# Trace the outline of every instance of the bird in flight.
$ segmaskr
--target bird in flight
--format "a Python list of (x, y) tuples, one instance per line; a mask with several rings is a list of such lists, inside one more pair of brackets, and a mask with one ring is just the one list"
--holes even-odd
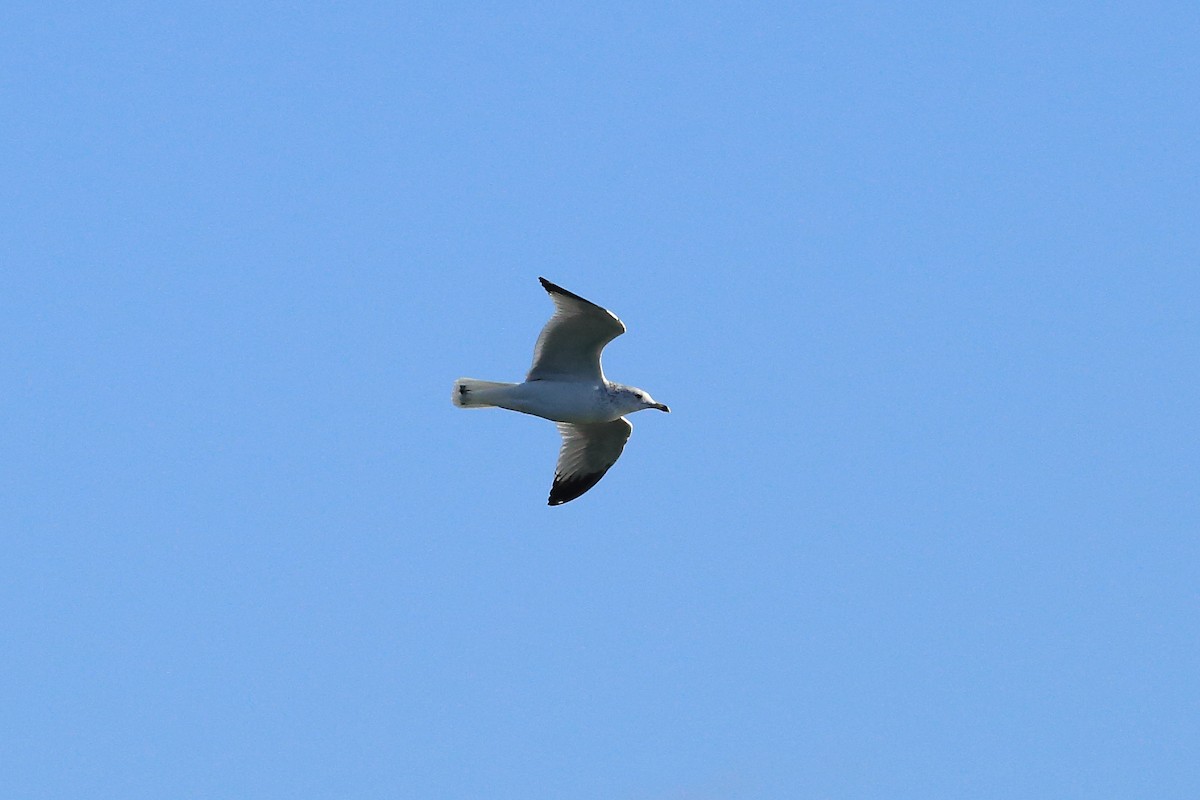
[(455, 382), (451, 400), (456, 406), (466, 408), (499, 407), (555, 421), (562, 440), (548, 504), (554, 506), (574, 500), (596, 485), (621, 454), (634, 426), (624, 416), (650, 407), (669, 413), (669, 406), (657, 402), (644, 390), (607, 381), (601, 367), (601, 353), (606, 344), (626, 331), (624, 324), (611, 312), (542, 278), (538, 278), (555, 305), (555, 311), (536, 341), (532, 366), (523, 383), (509, 383), (460, 378)]

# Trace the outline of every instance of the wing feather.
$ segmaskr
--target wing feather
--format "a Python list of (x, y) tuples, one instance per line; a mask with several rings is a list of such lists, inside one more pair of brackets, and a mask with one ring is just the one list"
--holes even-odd
[(596, 485), (621, 454), (633, 428), (632, 424), (622, 417), (611, 422), (585, 425), (562, 423), (556, 423), (562, 437), (562, 442), (548, 505), (560, 505), (577, 498)]
[(542, 330), (536, 343), (532, 366), (526, 378), (527, 382), (546, 379), (566, 381), (604, 382), (601, 364), (601, 352), (608, 342), (626, 331), (624, 324), (609, 311), (542, 278), (538, 278), (555, 304), (555, 312)]

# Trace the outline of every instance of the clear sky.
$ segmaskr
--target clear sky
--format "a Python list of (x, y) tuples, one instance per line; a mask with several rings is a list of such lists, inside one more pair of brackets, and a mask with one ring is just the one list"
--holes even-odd
[[(0, 793), (11, 798), (584, 798), (634, 800), (753, 798), (1188, 798), (1200, 793), (1200, 10), (1194, 2), (1044, 3), (62, 3), (8, 3), (0, 13), (0, 717)], [(551, 423), (498, 410), (462, 411), (449, 403), (455, 377), (520, 380), (550, 308), (539, 274), (617, 312), (630, 329), (605, 352), (609, 377), (646, 388), (674, 413), (639, 413), (624, 457), (593, 491), (560, 509), (545, 506), (559, 439)]]

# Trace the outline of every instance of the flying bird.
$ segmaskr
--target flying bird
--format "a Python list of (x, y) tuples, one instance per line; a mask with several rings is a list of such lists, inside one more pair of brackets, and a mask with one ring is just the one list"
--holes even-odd
[(455, 382), (451, 400), (457, 406), (466, 408), (499, 407), (555, 421), (562, 439), (548, 505), (557, 506), (575, 499), (594, 487), (619, 457), (634, 428), (624, 415), (651, 408), (669, 412), (668, 405), (656, 402), (646, 391), (606, 380), (601, 367), (601, 353), (606, 344), (627, 330), (613, 313), (540, 277), (539, 280), (555, 304), (555, 311), (536, 341), (532, 366), (522, 384), (460, 378)]

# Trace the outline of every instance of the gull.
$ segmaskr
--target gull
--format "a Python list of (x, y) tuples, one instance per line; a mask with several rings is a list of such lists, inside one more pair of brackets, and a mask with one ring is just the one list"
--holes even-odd
[(522, 384), (460, 378), (455, 382), (451, 400), (456, 406), (466, 408), (499, 407), (555, 421), (562, 439), (548, 505), (555, 506), (574, 500), (596, 485), (621, 454), (634, 428), (624, 415), (651, 408), (669, 413), (668, 405), (656, 402), (646, 391), (606, 380), (601, 365), (601, 353), (606, 344), (627, 330), (615, 314), (541, 277), (539, 281), (555, 304), (555, 311), (537, 338), (532, 366)]

